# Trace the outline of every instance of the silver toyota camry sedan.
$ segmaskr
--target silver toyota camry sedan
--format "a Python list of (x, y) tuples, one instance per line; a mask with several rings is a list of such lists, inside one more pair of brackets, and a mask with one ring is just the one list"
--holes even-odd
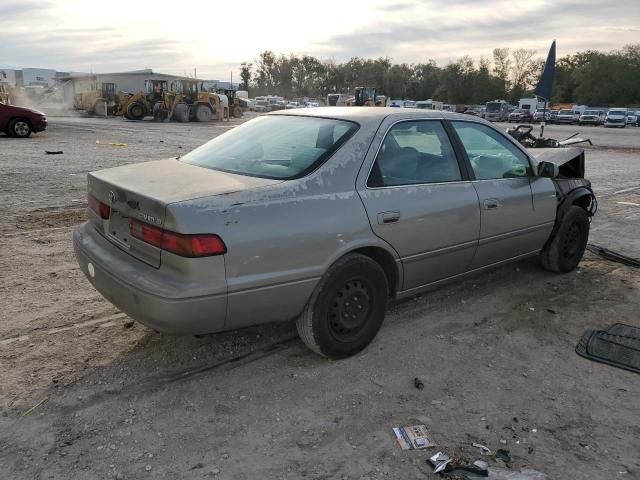
[(73, 242), (79, 265), (95, 288), (126, 314), (160, 332), (202, 334), (264, 323), (296, 319), (301, 338), (313, 351), (331, 358), (345, 358), (367, 347), (379, 330), (390, 300), (404, 298), (508, 262), (539, 254), (546, 269), (565, 273), (577, 267), (585, 249), (595, 202), (589, 183), (584, 177), (584, 152), (575, 148), (525, 150), (519, 143), (481, 118), (455, 114), (369, 107), (331, 107), (277, 112), (257, 118), (231, 130), (182, 157), (106, 169), (88, 174), (89, 220), (75, 230)]

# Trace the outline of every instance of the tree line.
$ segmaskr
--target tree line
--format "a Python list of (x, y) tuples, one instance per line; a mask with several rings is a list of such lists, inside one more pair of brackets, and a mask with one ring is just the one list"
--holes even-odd
[[(515, 103), (522, 97), (531, 95), (544, 66), (544, 58), (531, 49), (494, 48), (491, 58), (482, 57), (477, 61), (466, 55), (445, 66), (439, 66), (433, 59), (423, 63), (393, 63), (389, 57), (369, 58), (354, 57), (342, 63), (331, 60), (323, 60), (309, 55), (277, 54), (269, 50), (262, 51), (253, 62), (241, 63), (241, 89), (250, 91), (251, 96), (273, 94), (287, 98), (306, 97), (325, 98), (328, 93), (352, 93), (356, 86), (372, 86), (391, 98), (421, 100), (430, 98), (453, 104), (482, 104), (493, 99), (503, 99)], [(559, 58), (556, 63), (556, 75), (552, 103), (575, 103), (606, 107), (611, 106), (640, 105), (640, 43), (609, 52), (588, 50)]]

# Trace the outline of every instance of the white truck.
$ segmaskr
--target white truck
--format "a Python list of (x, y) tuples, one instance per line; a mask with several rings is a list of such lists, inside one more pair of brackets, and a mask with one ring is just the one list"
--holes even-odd
[(436, 110), (443, 110), (444, 105), (443, 102), (438, 101), (431, 99), (427, 99), (429, 100), (423, 100), (415, 102), (415, 108), (421, 109)]
[(484, 118), (489, 121), (494, 122), (503, 122), (508, 120), (509, 110), (509, 105), (507, 101), (501, 100), (495, 100), (486, 103), (485, 106)]

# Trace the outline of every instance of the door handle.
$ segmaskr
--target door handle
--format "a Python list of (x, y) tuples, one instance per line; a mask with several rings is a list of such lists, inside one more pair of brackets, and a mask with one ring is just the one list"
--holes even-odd
[(483, 205), (484, 209), (489, 210), (496, 209), (500, 207), (500, 203), (498, 199), (491, 198), (493, 199), (487, 199), (483, 201)]
[(388, 224), (397, 222), (400, 218), (400, 212), (398, 211), (387, 211), (389, 212), (384, 212), (378, 213), (378, 223), (381, 224)]

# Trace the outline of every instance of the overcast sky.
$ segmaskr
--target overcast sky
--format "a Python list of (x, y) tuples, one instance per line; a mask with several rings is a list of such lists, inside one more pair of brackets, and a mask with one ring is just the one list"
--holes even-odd
[(232, 69), (237, 80), (240, 61), (253, 61), (259, 51), (269, 49), (279, 53), (304, 53), (342, 61), (354, 56), (389, 56), (396, 62), (417, 62), (432, 59), (443, 65), (467, 54), (477, 59), (482, 55), (490, 57), (493, 47), (532, 48), (544, 57), (552, 39), (558, 39), (558, 56), (586, 49), (611, 50), (630, 43), (640, 43), (640, 0), (387, 0), (321, 0), (314, 2), (299, 0), (220, 2), (200, 0), (172, 1), (111, 0), (99, 2), (76, 0), (0, 0), (0, 68), (44, 67), (65, 71), (108, 72), (148, 68), (159, 72), (181, 74), (197, 69), (199, 78), (228, 79)]

